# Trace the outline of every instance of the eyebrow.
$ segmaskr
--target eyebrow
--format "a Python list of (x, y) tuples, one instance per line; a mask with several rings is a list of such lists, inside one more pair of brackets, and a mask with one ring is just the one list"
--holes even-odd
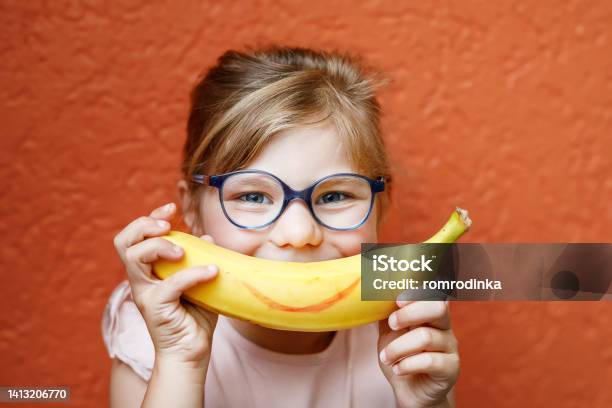
[(260, 186), (264, 187), (273, 186), (277, 184), (275, 181), (258, 178), (252, 177), (254, 178), (242, 179), (238, 180), (235, 185), (246, 186), (256, 186), (254, 187)]

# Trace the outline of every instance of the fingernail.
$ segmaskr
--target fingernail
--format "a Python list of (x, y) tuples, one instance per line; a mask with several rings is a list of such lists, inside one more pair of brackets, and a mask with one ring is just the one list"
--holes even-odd
[(397, 303), (398, 307), (402, 307), (406, 306), (409, 302), (409, 301), (402, 300), (398, 300)]
[(387, 358), (385, 349), (383, 349), (380, 353), (379, 357), (380, 357), (381, 362), (384, 362), (382, 363), (387, 364)]
[(177, 253), (177, 254), (182, 252), (182, 248), (180, 246), (174, 245), (172, 249), (173, 251), (173, 252)]
[(390, 328), (395, 330), (398, 326), (398, 320), (396, 315), (394, 314), (393, 314), (389, 317), (388, 322)]
[(168, 212), (174, 207), (174, 203), (169, 203), (167, 204), (162, 208), (164, 212)]
[(169, 223), (165, 221), (161, 220), (159, 220), (156, 222), (159, 227), (163, 228), (167, 228), (169, 225)]
[(392, 369), (394, 373), (395, 374), (399, 374), (399, 368), (397, 364), (393, 366), (392, 365)]
[(216, 265), (210, 265), (209, 264), (208, 269), (211, 273), (214, 273), (218, 271), (218, 269)]

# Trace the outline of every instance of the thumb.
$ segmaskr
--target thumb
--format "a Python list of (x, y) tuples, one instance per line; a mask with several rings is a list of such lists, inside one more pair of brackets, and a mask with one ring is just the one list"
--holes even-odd
[(183, 300), (182, 303), (183, 307), (192, 315), (197, 322), (199, 326), (204, 327), (209, 327), (212, 333), (216, 325), (218, 318), (217, 314), (209, 311), (191, 303), (187, 300)]

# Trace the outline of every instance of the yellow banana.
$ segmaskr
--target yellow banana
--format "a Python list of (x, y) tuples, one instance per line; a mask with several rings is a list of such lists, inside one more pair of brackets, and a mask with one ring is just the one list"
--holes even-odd
[[(361, 255), (325, 261), (301, 263), (269, 260), (245, 255), (210, 243), (200, 238), (178, 231), (172, 231), (164, 238), (184, 248), (184, 257), (179, 262), (160, 260), (153, 264), (154, 273), (162, 280), (185, 268), (199, 265), (216, 264), (219, 268), (219, 275), (212, 281), (198, 285), (184, 292), (184, 297), (197, 305), (224, 315), (248, 321), (263, 326), (276, 329), (298, 331), (333, 331), (370, 323), (387, 317), (396, 307), (394, 301), (361, 301)], [(465, 210), (457, 208), (442, 229), (424, 243), (452, 243), (470, 228), (471, 222)]]

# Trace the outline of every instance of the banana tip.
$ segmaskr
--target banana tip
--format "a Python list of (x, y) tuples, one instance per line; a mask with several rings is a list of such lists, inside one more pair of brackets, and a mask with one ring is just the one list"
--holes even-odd
[(456, 207), (456, 212), (457, 212), (461, 220), (465, 225), (468, 230), (470, 228), (472, 224), (472, 220), (470, 219), (468, 215), (468, 211), (459, 207)]

